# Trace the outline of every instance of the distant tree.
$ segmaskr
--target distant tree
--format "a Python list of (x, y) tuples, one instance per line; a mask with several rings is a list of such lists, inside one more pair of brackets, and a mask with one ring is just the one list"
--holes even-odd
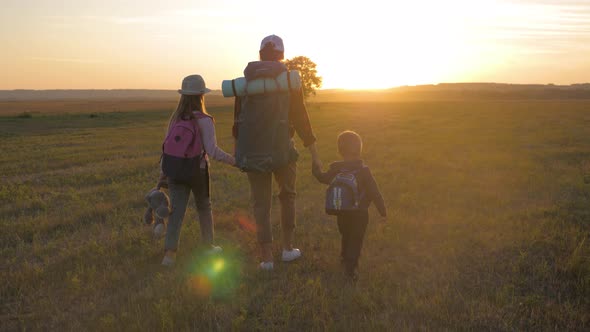
[(297, 56), (290, 59), (283, 61), (289, 70), (298, 70), (300, 74), (301, 78), (302, 89), (304, 97), (307, 98), (311, 95), (316, 95), (316, 89), (321, 87), (322, 83), (322, 77), (317, 75), (316, 64), (311, 60), (307, 57), (303, 56)]

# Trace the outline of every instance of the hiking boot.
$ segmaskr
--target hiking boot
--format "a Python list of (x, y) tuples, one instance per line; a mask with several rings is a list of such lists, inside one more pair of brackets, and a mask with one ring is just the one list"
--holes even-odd
[(282, 253), (282, 261), (285, 262), (290, 262), (295, 260), (301, 257), (301, 252), (299, 249), (295, 248), (291, 249), (293, 250), (283, 250)]
[(259, 269), (263, 271), (272, 271), (274, 268), (274, 263), (272, 262), (261, 262), (259, 266)]

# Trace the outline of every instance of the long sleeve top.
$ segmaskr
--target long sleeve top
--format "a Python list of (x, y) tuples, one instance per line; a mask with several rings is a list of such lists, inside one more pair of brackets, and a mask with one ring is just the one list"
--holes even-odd
[(369, 168), (364, 164), (362, 160), (354, 160), (352, 161), (340, 161), (332, 163), (328, 171), (324, 172), (316, 165), (314, 164), (311, 171), (318, 181), (324, 184), (329, 184), (337, 174), (343, 171), (351, 171), (358, 170), (357, 177), (359, 187), (364, 194), (361, 197), (359, 205), (361, 209), (368, 209), (371, 203), (373, 202), (381, 216), (386, 217), (386, 209), (383, 198), (380, 192), (376, 182)]
[[(201, 133), (203, 145), (207, 156), (213, 158), (213, 159), (230, 165), (234, 165), (235, 161), (234, 157), (230, 154), (224, 151), (217, 145), (214, 122), (212, 118), (208, 117), (199, 118), (197, 122)], [(202, 168), (207, 161), (204, 158), (201, 165)]]

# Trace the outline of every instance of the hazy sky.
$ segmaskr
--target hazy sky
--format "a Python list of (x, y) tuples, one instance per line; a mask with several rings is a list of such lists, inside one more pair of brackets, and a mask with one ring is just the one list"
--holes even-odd
[(222, 80), (241, 76), (246, 63), (257, 59), (260, 40), (268, 34), (276, 34), (284, 38), (287, 58), (303, 54), (316, 62), (326, 88), (377, 88), (428, 83), (476, 81), (480, 82), (547, 83), (565, 84), (590, 81), (590, 1), (556, 0), (498, 0), (328, 1), (310, 0), (288, 1), (170, 0), (166, 1), (146, 0), (139, 1), (107, 0), (96, 1), (34, 0), (0, 0), (0, 89), (125, 88), (176, 89), (184, 76), (196, 73), (203, 75), (211, 88), (219, 90)]

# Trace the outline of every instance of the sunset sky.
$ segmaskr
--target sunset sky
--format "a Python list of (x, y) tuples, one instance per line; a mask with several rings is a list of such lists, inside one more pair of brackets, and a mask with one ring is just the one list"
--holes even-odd
[(337, 1), (231, 1), (227, 0), (159, 1), (152, 0), (132, 1), (110, 0), (93, 1), (37, 0), (0, 0), (0, 89), (114, 89), (123, 88), (176, 89), (184, 76), (196, 73), (203, 75), (211, 89), (219, 89), (222, 80), (241, 76), (246, 63), (257, 59), (260, 40), (266, 35), (277, 34), (284, 39), (287, 57), (306, 55), (318, 64), (318, 73), (324, 78), (324, 88), (386, 88), (395, 86), (445, 82), (571, 83), (590, 82), (590, 1), (556, 0), (491, 0)]

